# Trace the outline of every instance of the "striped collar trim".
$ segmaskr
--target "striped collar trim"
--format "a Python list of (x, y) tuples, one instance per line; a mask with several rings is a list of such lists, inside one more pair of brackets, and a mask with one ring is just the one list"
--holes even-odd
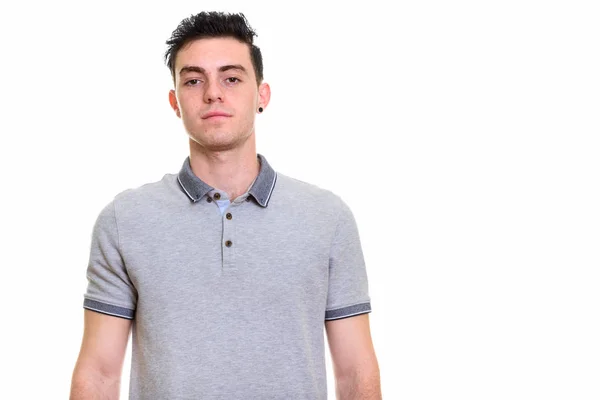
[[(257, 157), (260, 163), (260, 170), (258, 175), (248, 192), (263, 207), (267, 207), (277, 180), (277, 174), (269, 164), (263, 155), (257, 153)], [(183, 192), (189, 197), (192, 202), (197, 202), (209, 192), (214, 189), (195, 175), (191, 168), (189, 155), (184, 161), (181, 169), (178, 175), (178, 181)]]

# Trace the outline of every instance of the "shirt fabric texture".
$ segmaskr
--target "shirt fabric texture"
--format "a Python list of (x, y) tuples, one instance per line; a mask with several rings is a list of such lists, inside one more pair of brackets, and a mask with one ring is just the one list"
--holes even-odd
[(129, 393), (131, 400), (144, 399), (286, 399), (327, 400), (324, 321), (344, 318), (371, 312), (366, 269), (356, 223), (350, 208), (340, 197), (332, 192), (274, 171), (263, 155), (257, 154), (261, 171), (246, 193), (226, 204), (222, 213), (217, 201), (229, 200), (226, 192), (209, 186), (194, 174), (187, 156), (179, 173), (165, 175), (161, 180), (120, 192), (101, 210), (93, 227), (84, 308), (117, 317), (132, 319), (132, 352)]

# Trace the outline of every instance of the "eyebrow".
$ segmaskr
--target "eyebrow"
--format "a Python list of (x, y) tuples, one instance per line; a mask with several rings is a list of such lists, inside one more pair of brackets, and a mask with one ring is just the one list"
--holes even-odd
[[(179, 75), (181, 76), (184, 73), (194, 72), (204, 74), (207, 72), (204, 68), (196, 66), (185, 66), (180, 69)], [(246, 70), (242, 65), (238, 64), (233, 64), (231, 65), (226, 65), (222, 66), (217, 69), (221, 72), (224, 72), (233, 69), (238, 70), (242, 72), (247, 74)]]

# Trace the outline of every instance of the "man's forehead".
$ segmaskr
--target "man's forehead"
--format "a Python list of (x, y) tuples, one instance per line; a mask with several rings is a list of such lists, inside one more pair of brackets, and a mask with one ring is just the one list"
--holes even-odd
[(203, 38), (201, 39), (196, 39), (185, 44), (179, 51), (177, 55), (176, 64), (179, 70), (184, 64), (192, 64), (196, 65), (203, 63), (217, 68), (221, 65), (229, 65), (238, 64), (246, 66), (251, 62), (250, 57), (250, 53), (248, 45), (233, 38)]

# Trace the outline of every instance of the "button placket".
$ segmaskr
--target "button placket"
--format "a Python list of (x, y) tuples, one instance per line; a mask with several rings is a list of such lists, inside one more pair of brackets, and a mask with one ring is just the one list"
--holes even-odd
[(222, 241), (222, 247), (223, 263), (222, 265), (223, 271), (235, 270), (235, 227), (233, 219), (233, 214), (230, 210), (237, 205), (235, 203), (231, 203), (225, 211), (225, 215), (222, 216), (222, 230), (223, 234)]

